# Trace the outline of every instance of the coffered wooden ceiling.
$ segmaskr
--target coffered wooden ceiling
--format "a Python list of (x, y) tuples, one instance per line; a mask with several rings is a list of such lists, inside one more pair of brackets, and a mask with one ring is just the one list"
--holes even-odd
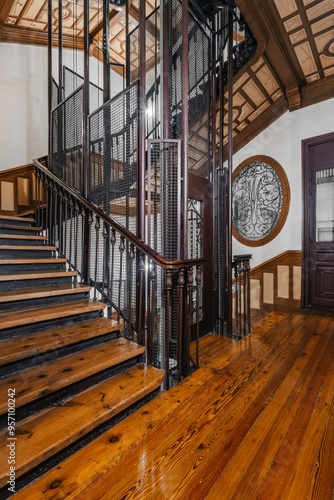
[[(245, 68), (234, 79), (234, 145), (236, 151), (288, 109), (292, 111), (334, 96), (334, 0), (235, 0), (258, 42), (258, 49), (255, 55)], [(47, 44), (47, 0), (0, 0), (0, 39), (6, 42), (40, 44)], [(63, 0), (63, 45), (72, 49), (74, 36), (79, 49), (83, 47), (83, 0)], [(124, 13), (117, 10), (110, 5), (110, 47), (111, 61), (120, 64), (125, 64), (125, 26)], [(101, 58), (102, 20), (102, 0), (90, 0), (90, 38), (92, 54)], [(133, 0), (130, 4), (130, 30), (138, 25), (138, 0)], [(53, 24), (54, 42), (57, 42), (58, 22), (58, 1), (53, 0)], [(154, 9), (155, 0), (147, 0), (147, 14)], [(227, 94), (224, 96), (224, 108), (227, 109)], [(153, 49), (155, 40), (152, 34), (151, 44)], [(225, 143), (228, 127), (224, 127)]]

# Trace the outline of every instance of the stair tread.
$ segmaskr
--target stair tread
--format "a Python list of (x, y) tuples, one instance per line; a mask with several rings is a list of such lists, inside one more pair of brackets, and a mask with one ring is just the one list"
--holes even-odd
[(27, 300), (29, 299), (46, 297), (63, 295), (67, 294), (88, 292), (92, 289), (90, 286), (78, 284), (66, 284), (62, 285), (44, 286), (39, 286), (12, 290), (6, 291), (0, 291), (0, 303), (4, 303), (21, 300)]
[(123, 322), (119, 323), (115, 320), (103, 317), (71, 325), (59, 327), (23, 336), (7, 339), (0, 341), (0, 366), (22, 359), (54, 350), (77, 342), (87, 340), (111, 332), (116, 331), (123, 328)]
[[(28, 226), (24, 226), (5, 224), (1, 224), (0, 222), (0, 229), (8, 229), (21, 230), (35, 231), (39, 231), (42, 229), (39, 227)], [(0, 219), (1, 221), (1, 216)]]
[(0, 220), (11, 220), (20, 221), (24, 220), (30, 222), (35, 222), (35, 219), (33, 218), (26, 218), (22, 219), (22, 217), (16, 216), (8, 216), (0, 215)]
[(14, 264), (31, 264), (58, 263), (66, 263), (68, 259), (62, 258), (47, 258), (43, 259), (0, 259), (0, 263), (1, 265)]
[(77, 271), (68, 271), (55, 270), (51, 271), (33, 271), (35, 272), (27, 271), (23, 271), (20, 273), (16, 273), (8, 275), (0, 275), (0, 282), (6, 281), (25, 280), (38, 279), (51, 278), (64, 277), (77, 276)]
[(33, 235), (24, 235), (8, 234), (0, 233), (0, 240), (3, 239), (15, 239), (30, 240), (45, 241), (48, 239), (47, 236)]
[(83, 300), (76, 301), (66, 304), (55, 304), (47, 306), (40, 306), (0, 313), (0, 330), (8, 328), (15, 327), (27, 324), (31, 324), (52, 319), (75, 315), (76, 314), (82, 314), (103, 309), (107, 306), (100, 302), (87, 299)]
[(41, 251), (53, 251), (57, 250), (57, 246), (31, 246), (11, 245), (0, 245), (0, 250), (18, 250)]
[[(15, 433), (19, 441), (19, 448), (15, 465), (17, 477), (29, 470), (75, 441), (75, 440), (130, 406), (156, 389), (160, 386), (164, 375), (163, 371), (147, 365), (141, 364), (96, 385), (81, 393), (70, 398), (63, 403), (17, 423)], [(4, 444), (0, 458), (0, 475), (4, 478), (0, 484), (0, 488), (5, 484), (8, 465), (8, 452), (6, 447), (8, 434), (6, 429), (0, 433), (0, 442)]]
[(7, 409), (8, 387), (15, 387), (16, 393), (15, 403), (17, 408), (34, 400), (63, 388), (108, 368), (137, 356), (141, 354), (145, 351), (144, 347), (131, 342), (125, 339), (119, 338), (105, 343), (40, 365), (23, 370), (18, 373), (5, 377), (0, 380), (0, 414), (6, 413)]

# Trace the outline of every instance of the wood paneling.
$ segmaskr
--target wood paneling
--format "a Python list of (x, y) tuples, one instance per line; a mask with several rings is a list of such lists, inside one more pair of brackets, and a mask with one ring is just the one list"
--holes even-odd
[(251, 284), (255, 289), (258, 285), (258, 292), (251, 302), (251, 308), (259, 311), (262, 313), (266, 313), (277, 308), (282, 306), (295, 307), (300, 307), (301, 275), (301, 251), (287, 251), (251, 270), (250, 274)]
[(33, 211), (35, 208), (34, 187), (34, 167), (32, 164), (5, 170), (0, 172), (1, 194), (0, 211), (0, 215), (17, 215), (24, 212), (29, 208)]

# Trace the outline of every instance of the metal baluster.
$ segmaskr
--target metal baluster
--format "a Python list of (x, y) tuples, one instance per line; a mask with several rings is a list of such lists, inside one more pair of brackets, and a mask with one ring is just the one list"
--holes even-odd
[(78, 202), (76, 202), (75, 205), (75, 246), (74, 265), (76, 270), (78, 270), (77, 262), (78, 244), (78, 238), (79, 220), (80, 208)]
[(129, 335), (134, 341), (134, 333), (132, 329), (132, 290), (133, 270), (133, 262), (135, 257), (134, 250), (134, 245), (130, 244), (129, 254), (130, 266), (129, 288)]
[(122, 276), (122, 272), (123, 256), (125, 248), (124, 243), (124, 236), (121, 236), (120, 239), (120, 244), (119, 248), (120, 254), (120, 269), (119, 280), (118, 299), (118, 303), (117, 320), (119, 323), (120, 319), (121, 297)]
[(53, 238), (53, 244), (56, 245), (57, 237), (57, 216), (58, 212), (57, 208), (58, 200), (58, 187), (56, 183), (54, 183), (53, 192), (54, 190), (54, 201), (53, 205), (54, 209), (54, 219)]
[(150, 339), (150, 355), (151, 361), (148, 362), (153, 363), (154, 347), (154, 314), (155, 292), (155, 281), (157, 277), (156, 270), (155, 271), (155, 266), (154, 263), (150, 274), (150, 278), (152, 285), (151, 301), (151, 305), (150, 309), (151, 313), (150, 332), (149, 331)]
[[(74, 198), (70, 197), (70, 203), (69, 201), (70, 211), (70, 235), (69, 252), (69, 256), (68, 260), (69, 264), (69, 269), (71, 269), (72, 265), (72, 239), (73, 230), (72, 232), (73, 226), (73, 208), (74, 206), (73, 199)], [(75, 278), (75, 281), (77, 281), (77, 278)]]
[(239, 337), (238, 322), (238, 266), (236, 262), (234, 269), (235, 275), (235, 316), (236, 336), (237, 341)]
[(166, 272), (165, 286), (167, 303), (166, 316), (166, 368), (165, 366), (166, 374), (166, 388), (168, 391), (170, 382), (169, 377), (169, 368), (170, 346), (170, 298), (172, 287), (172, 270), (168, 269)]
[(44, 219), (45, 207), (44, 209), (45, 203), (45, 199), (44, 201), (45, 193), (45, 178), (44, 174), (41, 175), (42, 189), (42, 194), (41, 219), (40, 223), (41, 225), (42, 231), (43, 231), (45, 227), (44, 224)]
[(59, 247), (62, 254), (63, 256), (64, 254), (64, 247), (63, 228), (63, 224), (64, 216), (63, 218), (64, 211), (63, 204), (64, 198), (64, 194), (62, 189), (60, 189), (60, 193), (59, 197), (60, 199), (59, 206), (60, 204), (59, 217)]
[(64, 231), (63, 248), (63, 253), (66, 258), (67, 254), (67, 225), (68, 207), (68, 196), (66, 192), (63, 199), (64, 201), (64, 221), (65, 227)]
[(110, 315), (112, 318), (112, 312), (113, 304), (112, 300), (113, 296), (113, 288), (114, 268), (114, 254), (116, 239), (116, 233), (115, 229), (112, 229), (111, 232), (110, 242), (111, 244), (111, 262), (110, 283)]
[(82, 206), (81, 214), (82, 224), (82, 240), (81, 238), (82, 245), (81, 252), (82, 257), (81, 268), (81, 281), (83, 282), (85, 278), (85, 268), (84, 270), (85, 262), (85, 257), (84, 259), (85, 251), (85, 240), (86, 220), (86, 211), (84, 206)]
[(91, 242), (91, 228), (93, 220), (92, 213), (89, 209), (87, 222), (88, 226), (88, 241), (87, 260), (87, 285), (90, 285), (90, 262)]
[[(188, 332), (187, 330), (188, 338), (188, 345), (190, 346), (191, 331), (192, 303), (192, 288), (194, 280), (193, 277), (193, 269), (191, 266), (188, 270), (187, 276), (188, 294)], [(196, 354), (196, 366), (198, 367), (197, 355), (197, 351)], [(196, 345), (196, 352), (197, 350), (197, 343)]]
[(178, 283), (177, 281), (178, 287), (178, 325), (177, 348), (177, 359), (178, 367), (177, 365), (178, 377), (178, 382), (180, 382), (182, 377), (182, 336), (183, 314), (183, 298), (185, 282), (185, 278), (184, 274), (185, 274), (184, 268), (180, 268), (178, 272)]
[(103, 240), (103, 261), (102, 280), (102, 300), (103, 300), (105, 284), (105, 280), (106, 260), (106, 249), (108, 232), (107, 231), (106, 224), (104, 221), (103, 226), (102, 232)]
[(247, 332), (247, 326), (246, 328), (247, 320), (247, 316), (246, 303), (247, 293), (246, 286), (247, 288), (246, 265), (246, 261), (243, 261), (242, 264), (243, 270), (242, 268), (243, 274), (243, 294), (244, 292), (243, 301), (243, 307), (244, 313), (243, 317), (244, 321), (244, 336), (246, 336)]
[(53, 234), (52, 225), (52, 210), (54, 206), (53, 203), (53, 185), (51, 180), (49, 183), (49, 244), (51, 245), (53, 244), (52, 239)]
[(39, 170), (36, 169), (35, 172), (35, 176), (36, 200), (36, 219), (37, 227), (40, 227), (40, 178), (41, 174)]
[(242, 336), (242, 263), (240, 260), (238, 263), (238, 267), (239, 285), (239, 327), (240, 339)]
[(248, 333), (251, 333), (251, 314), (250, 305), (251, 307), (250, 300), (250, 263), (249, 258), (246, 262), (247, 283), (247, 309), (248, 329)]
[(143, 324), (143, 320), (142, 316), (143, 312), (144, 290), (144, 271), (145, 267), (144, 264), (144, 260), (142, 254), (140, 253), (138, 265), (139, 279), (139, 293), (138, 322), (137, 326), (138, 336), (138, 343), (142, 345), (145, 345), (145, 332), (141, 332), (141, 325)]
[(146, 318), (147, 340), (147, 358), (149, 363), (152, 363), (152, 359), (151, 354), (153, 347), (151, 344), (151, 340), (152, 340), (150, 335), (151, 329), (151, 320), (152, 322), (151, 313), (151, 293), (150, 278), (151, 270), (150, 268), (152, 264), (151, 262), (148, 267), (147, 291), (147, 307)]
[(94, 286), (94, 300), (96, 300), (97, 283), (97, 279), (98, 259), (98, 251), (99, 233), (100, 225), (98, 216), (96, 216), (95, 230), (96, 234), (96, 239), (95, 258), (95, 267)]
[(200, 288), (202, 276), (201, 270), (201, 266), (197, 266), (196, 269), (196, 365), (198, 369), (199, 367), (199, 333), (200, 313)]
[(38, 209), (38, 199), (37, 195), (38, 183), (38, 171), (36, 166), (34, 173), (35, 181), (35, 214), (37, 217)]
[(45, 220), (45, 224), (46, 234), (48, 238), (48, 242), (50, 245), (50, 240), (49, 221), (49, 207), (50, 203), (49, 188), (49, 180), (47, 176), (45, 181), (46, 187), (46, 207)]

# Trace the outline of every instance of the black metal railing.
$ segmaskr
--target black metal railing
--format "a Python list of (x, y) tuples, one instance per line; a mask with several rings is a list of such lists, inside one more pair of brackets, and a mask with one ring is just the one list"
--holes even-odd
[(250, 297), (250, 261), (253, 255), (249, 254), (243, 255), (235, 255), (232, 263), (232, 267), (234, 274), (234, 317), (235, 319), (234, 324), (235, 328), (234, 329), (235, 337), (237, 340), (251, 333)]
[[(165, 388), (179, 381), (190, 373), (190, 327), (188, 319), (192, 300), (196, 299), (202, 277), (202, 266), (206, 259), (178, 260), (169, 260), (164, 258), (123, 226), (114, 220), (109, 215), (86, 199), (47, 168), (47, 160), (43, 159), (44, 165), (38, 160), (34, 160), (36, 179), (36, 222), (48, 239), (48, 243), (58, 247), (58, 254), (66, 258), (68, 262), (68, 268), (78, 271), (78, 281), (92, 286), (91, 295), (92, 300), (103, 300), (107, 305), (107, 315), (124, 321), (124, 336), (146, 346), (147, 362), (166, 370)], [(161, 274), (164, 278), (162, 290), (157, 291), (156, 284), (157, 274)], [(157, 306), (157, 292), (162, 295), (161, 308)], [(159, 350), (160, 357), (153, 357), (154, 350)], [(192, 286), (194, 273), (196, 277), (196, 287)], [(197, 324), (201, 320), (197, 310)], [(199, 344), (197, 340), (197, 365)]]

